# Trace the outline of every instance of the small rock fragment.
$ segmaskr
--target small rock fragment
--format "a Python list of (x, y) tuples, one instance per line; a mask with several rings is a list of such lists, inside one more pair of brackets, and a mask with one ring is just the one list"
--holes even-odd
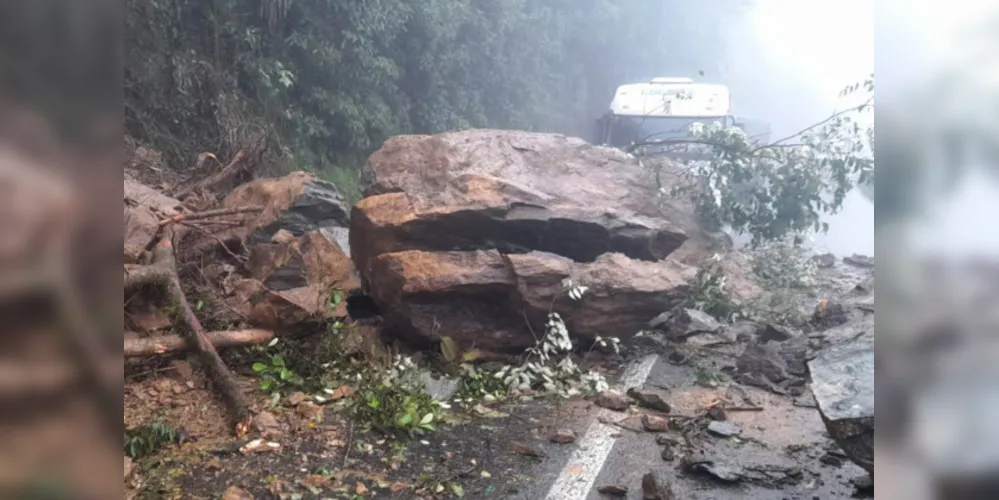
[(675, 452), (673, 446), (669, 444), (666, 444), (660, 454), (661, 457), (664, 461), (671, 462), (675, 459)]
[(642, 477), (643, 500), (674, 500), (675, 496), (668, 478), (663, 473), (655, 471), (651, 471)]
[(540, 450), (523, 443), (517, 442), (512, 442), (510, 446), (511, 451), (517, 454), (530, 457), (539, 458), (545, 457), (545, 454)]
[(758, 331), (758, 340), (761, 342), (768, 342), (772, 341), (779, 342), (783, 342), (800, 336), (801, 334), (783, 325), (768, 323)]
[(824, 254), (816, 255), (812, 257), (813, 260), (818, 268), (822, 269), (826, 269), (835, 266), (836, 262), (836, 256), (831, 253), (826, 253)]
[(707, 430), (712, 433), (724, 437), (732, 437), (740, 435), (742, 431), (741, 427), (737, 424), (727, 421), (713, 421), (708, 424)]
[(649, 432), (667, 432), (669, 429), (669, 420), (665, 418), (648, 414), (644, 414), (641, 419), (643, 428)]
[(280, 436), (284, 434), (277, 419), (271, 412), (263, 411), (253, 417), (253, 427), (263, 436)]
[(716, 421), (727, 421), (727, 415), (723, 408), (716, 406), (709, 409), (707, 413), (708, 417)]
[(671, 413), (671, 407), (668, 402), (664, 399), (662, 395), (652, 391), (641, 390), (636, 388), (631, 388), (626, 391), (627, 396), (633, 399), (642, 407), (665, 413)]
[(630, 402), (627, 397), (619, 393), (612, 391), (604, 391), (598, 395), (594, 402), (598, 406), (615, 411), (626, 411), (630, 406)]
[(630, 490), (626, 487), (617, 485), (602, 485), (597, 488), (598, 493), (607, 496), (619, 498), (625, 498)]
[(326, 476), (319, 474), (311, 474), (302, 479), (302, 484), (310, 488), (316, 488), (320, 489), (328, 487), (330, 483), (330, 478)]
[(124, 458), (124, 479), (128, 479), (132, 475), (134, 468), (134, 463), (130, 457), (126, 456)]
[(873, 258), (868, 256), (858, 254), (854, 254), (843, 258), (843, 262), (847, 264), (855, 267), (864, 268), (871, 268), (875, 267), (874, 260)]
[(851, 478), (851, 482), (856, 489), (860, 491), (868, 491), (874, 489), (874, 481), (872, 476), (868, 474), (862, 474)]
[(550, 442), (561, 444), (569, 444), (575, 442), (577, 438), (576, 434), (573, 430), (569, 429), (557, 429), (549, 438)]
[(321, 416), (324, 408), (310, 401), (304, 401), (296, 406), (295, 412), (302, 417), (312, 421), (318, 420)]
[(724, 483), (733, 483), (740, 482), (743, 478), (740, 467), (735, 466), (708, 460), (710, 461), (696, 461), (685, 464), (684, 468), (688, 473), (705, 475)]
[(294, 393), (290, 395), (286, 398), (286, 403), (290, 406), (296, 406), (298, 405), (307, 399), (307, 397), (304, 393), (299, 391)]
[(252, 494), (245, 490), (236, 486), (231, 486), (227, 489), (226, 489), (222, 496), (222, 500), (253, 500), (254, 498)]

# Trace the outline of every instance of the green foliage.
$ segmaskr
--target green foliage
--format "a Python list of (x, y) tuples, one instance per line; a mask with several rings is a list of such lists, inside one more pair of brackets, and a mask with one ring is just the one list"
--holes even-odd
[[(663, 141), (659, 143), (683, 143), (707, 150), (707, 160), (692, 161), (687, 165), (685, 182), (662, 194), (672, 197), (685, 196), (692, 200), (696, 211), (709, 229), (718, 230), (727, 226), (737, 232), (751, 235), (753, 246), (798, 234), (828, 231), (828, 225), (819, 220), (824, 213), (834, 213), (840, 209), (847, 193), (857, 185), (873, 183), (874, 170), (873, 147), (873, 125), (862, 127), (861, 122), (873, 109), (873, 74), (869, 80), (849, 87), (843, 92), (851, 94), (862, 88), (870, 95), (866, 100), (796, 134), (769, 144), (759, 144), (738, 128), (715, 123), (710, 124), (696, 123), (690, 126), (689, 138)], [(634, 151), (641, 156), (643, 150), (640, 144)]]
[(351, 415), (357, 420), (374, 429), (404, 438), (411, 438), (435, 430), (444, 408), (428, 394), (415, 365), (407, 358), (399, 357), (388, 372), (370, 372), (365, 376), (360, 376), (356, 391), (348, 405)]
[[(265, 357), (263, 361), (254, 362), (252, 366), (253, 371), (260, 377), (259, 385), (260, 389), (273, 394), (279, 394), (285, 392), (291, 388), (296, 388), (301, 386), (305, 383), (304, 379), (289, 368), (282, 354), (273, 352), (265, 353)], [(278, 343), (278, 339), (276, 339), (268, 344), (268, 348), (272, 348)]]
[(147, 424), (131, 429), (126, 429), (124, 437), (124, 452), (126, 456), (136, 459), (151, 455), (167, 445), (178, 443), (180, 434), (176, 429), (161, 420), (156, 420)]
[[(269, 152), (282, 169), (307, 168), (341, 184), (349, 199), (355, 195), (356, 171), (366, 157), (389, 136), (402, 133), (431, 133), (471, 127), (514, 128), (588, 135), (593, 120), (604, 111), (615, 87), (624, 82), (652, 77), (647, 67), (682, 76), (715, 69), (705, 62), (721, 60), (723, 21), (738, 15), (744, 0), (709, 2), (675, 2), (651, 9), (645, 0), (435, 0), (319, 1), (263, 0), (259, 2), (174, 0), (125, 0), (125, 118), (127, 133), (165, 152), (171, 165), (184, 168), (201, 150), (227, 157), (261, 134), (271, 139)], [(675, 50), (685, 46), (697, 46), (697, 51)]]
[(706, 313), (716, 318), (728, 321), (735, 320), (743, 314), (743, 306), (737, 302), (733, 300), (727, 287), (725, 272), (720, 263), (720, 257), (716, 255), (710, 262), (699, 269), (694, 282), (689, 300), (692, 308)]

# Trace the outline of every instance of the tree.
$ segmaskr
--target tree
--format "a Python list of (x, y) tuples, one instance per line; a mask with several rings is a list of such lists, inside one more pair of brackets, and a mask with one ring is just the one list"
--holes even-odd
[(717, 123), (709, 125), (694, 123), (687, 138), (643, 141), (632, 146), (631, 150), (641, 155), (646, 145), (667, 146), (681, 144), (701, 149), (708, 160), (690, 162), (685, 168), (685, 181), (672, 190), (659, 189), (662, 194), (671, 196), (688, 195), (706, 225), (716, 230), (727, 226), (737, 232), (750, 234), (754, 245), (812, 231), (828, 231), (828, 225), (820, 221), (822, 213), (834, 213), (840, 209), (846, 194), (858, 184), (872, 184), (874, 173), (873, 142), (873, 123), (868, 127), (862, 126), (863, 120), (873, 114), (874, 74), (869, 79), (849, 86), (842, 93), (847, 96), (862, 91), (866, 96), (862, 103), (839, 112), (795, 134), (767, 144), (759, 144), (738, 128)]

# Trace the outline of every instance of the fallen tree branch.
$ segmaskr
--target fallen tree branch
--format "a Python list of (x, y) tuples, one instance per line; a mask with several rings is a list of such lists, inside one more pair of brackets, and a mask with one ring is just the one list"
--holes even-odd
[(222, 209), (216, 209), (199, 212), (182, 214), (178, 214), (162, 220), (157, 224), (161, 227), (174, 223), (185, 221), (187, 222), (222, 216), (258, 212), (262, 211), (264, 207), (254, 206), (244, 207)]
[(245, 156), (244, 150), (239, 150), (230, 163), (217, 173), (199, 182), (182, 189), (174, 194), (174, 198), (182, 201), (197, 189), (209, 189), (227, 180), (243, 169), (241, 163)]
[(187, 342), (199, 353), (210, 378), (226, 403), (234, 424), (235, 433), (239, 438), (247, 432), (251, 418), (248, 401), (228, 368), (207, 336), (205, 330), (188, 302), (179, 278), (173, 244), (173, 226), (164, 227), (162, 238), (154, 248), (151, 267), (169, 272), (166, 286), (168, 291), (176, 300), (184, 321), (191, 332)]
[[(136, 357), (149, 356), (182, 351), (192, 347), (181, 335), (164, 335), (155, 337), (137, 338), (124, 338), (124, 357)], [(206, 332), (205, 336), (210, 344), (215, 348), (222, 348), (265, 343), (273, 339), (275, 335), (273, 331), (260, 329), (248, 329), (244, 330), (235, 330)]]

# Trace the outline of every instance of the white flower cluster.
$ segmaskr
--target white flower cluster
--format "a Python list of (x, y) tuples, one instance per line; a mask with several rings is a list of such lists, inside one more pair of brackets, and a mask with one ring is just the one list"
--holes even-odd
[[(506, 366), (495, 373), (496, 377), (502, 379), (512, 393), (522, 393), (529, 390), (536, 389), (569, 397), (585, 392), (590, 393), (606, 390), (608, 385), (602, 374), (582, 371), (570, 357), (573, 347), (568, 329), (558, 312), (551, 312), (548, 316), (545, 333), (535, 346), (527, 351), (527, 361), (521, 366)], [(574, 285), (568, 280), (566, 283), (567, 293), (572, 300), (581, 300), (588, 287)], [(617, 338), (598, 338), (598, 343), (618, 349), (619, 342)]]

